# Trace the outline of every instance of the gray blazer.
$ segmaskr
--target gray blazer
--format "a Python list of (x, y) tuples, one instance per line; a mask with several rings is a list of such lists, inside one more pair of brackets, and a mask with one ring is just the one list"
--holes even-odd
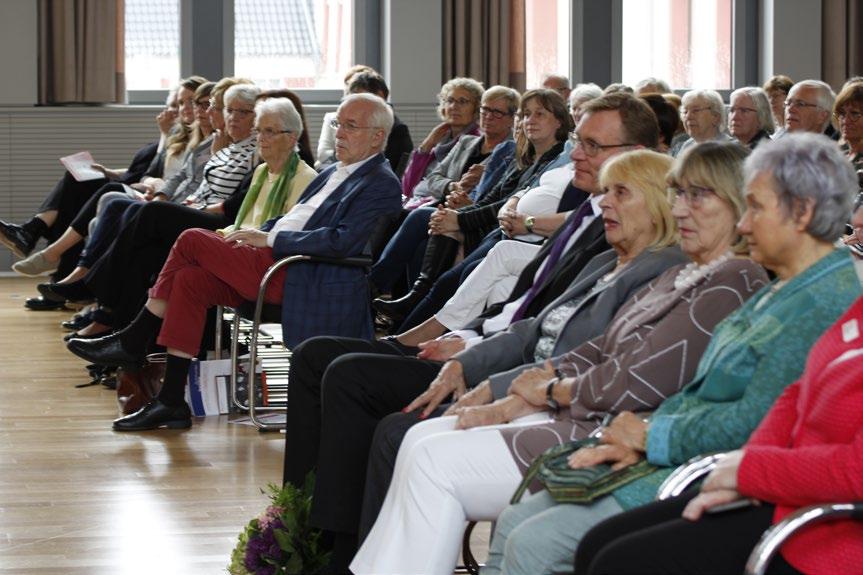
[(486, 378), (491, 380), (493, 394), (496, 399), (504, 396), (512, 380), (523, 371), (536, 365), (534, 353), (544, 318), (555, 308), (575, 297), (584, 296), (556, 339), (552, 356), (555, 358), (602, 333), (622, 304), (642, 287), (669, 268), (689, 261), (676, 245), (656, 251), (645, 250), (628, 265), (615, 280), (600, 290), (590, 291), (600, 278), (615, 268), (617, 256), (615, 250), (608, 250), (594, 257), (575, 278), (570, 288), (543, 309), (537, 317), (524, 319), (512, 324), (505, 330), (454, 356), (462, 365), (467, 385), (473, 387)]
[(460, 179), (465, 169), (465, 164), (477, 147), (482, 145), (483, 136), (466, 134), (460, 137), (458, 141), (452, 149), (438, 165), (424, 178), (415, 186), (413, 193), (413, 197), (433, 197), (440, 201), (445, 195), (449, 184)]

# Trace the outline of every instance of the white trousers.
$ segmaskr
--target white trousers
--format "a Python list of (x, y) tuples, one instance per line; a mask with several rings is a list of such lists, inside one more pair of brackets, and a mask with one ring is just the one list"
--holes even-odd
[(505, 240), (496, 244), (435, 316), (438, 321), (452, 331), (460, 329), (469, 321), (477, 317), (487, 306), (507, 299), (515, 286), (521, 272), (540, 250), (542, 246), (513, 240)]
[[(505, 426), (480, 427), (469, 430), (454, 430), (456, 416), (433, 419), (414, 426), (406, 435), (399, 451), (390, 488), (376, 522), (350, 566), (354, 574), (451, 574), (455, 567), (466, 521), (494, 520), (508, 504), (522, 476), (498, 429)], [(505, 427), (535, 425), (548, 420), (548, 414), (540, 413), (521, 419)]]

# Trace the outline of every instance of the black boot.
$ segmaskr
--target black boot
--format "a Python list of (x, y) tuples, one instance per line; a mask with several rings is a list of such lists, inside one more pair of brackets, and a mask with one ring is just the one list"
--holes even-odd
[(451, 268), (457, 254), (460, 245), (458, 241), (450, 237), (439, 235), (434, 235), (429, 238), (422, 265), (420, 274), (409, 292), (404, 296), (395, 300), (374, 299), (372, 303), (373, 309), (379, 313), (390, 318), (396, 322), (399, 322), (409, 315), (413, 309), (429, 292), (437, 279), (446, 271)]

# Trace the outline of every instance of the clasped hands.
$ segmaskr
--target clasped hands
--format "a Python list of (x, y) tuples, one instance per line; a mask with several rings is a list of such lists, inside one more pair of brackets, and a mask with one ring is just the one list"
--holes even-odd
[(611, 463), (612, 470), (618, 470), (634, 464), (641, 460), (644, 454), (648, 424), (632, 412), (620, 412), (608, 426), (603, 429), (600, 438), (601, 445), (582, 448), (571, 455), (568, 460), (569, 466), (574, 469), (586, 467), (590, 467), (604, 463)]
[(509, 238), (529, 233), (525, 225), (525, 215), (518, 212), (512, 209), (506, 209), (498, 217), (500, 228)]
[(456, 210), (440, 206), (432, 215), (429, 222), (429, 234), (439, 235), (458, 232), (460, 228), (458, 222), (458, 213)]
[(268, 233), (257, 229), (245, 229), (243, 230), (237, 230), (229, 233), (223, 238), (226, 242), (234, 244), (234, 247), (250, 246), (258, 248), (268, 247), (267, 241)]

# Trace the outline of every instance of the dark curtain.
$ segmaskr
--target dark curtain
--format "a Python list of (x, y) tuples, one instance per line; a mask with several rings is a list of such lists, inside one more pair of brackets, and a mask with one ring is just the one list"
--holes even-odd
[(486, 87), (498, 84), (510, 86), (522, 92), (525, 88), (525, 31), (524, 0), (444, 0), (444, 78), (449, 79), (456, 76), (467, 76), (483, 82)]
[(44, 105), (78, 103), (116, 103), (125, 101), (124, 56), (124, 0), (39, 0), (39, 103)]
[(824, 80), (836, 89), (840, 88), (848, 77), (863, 75), (863, 0), (823, 0), (822, 7), (822, 75)]

